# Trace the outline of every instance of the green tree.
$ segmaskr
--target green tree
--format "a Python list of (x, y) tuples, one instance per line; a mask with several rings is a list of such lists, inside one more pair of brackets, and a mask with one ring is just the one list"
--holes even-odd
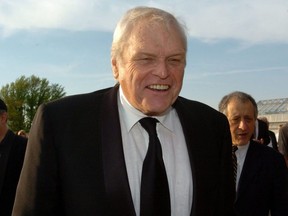
[(16, 131), (23, 129), (26, 131), (30, 131), (31, 124), (38, 107), (43, 103), (64, 97), (66, 93), (65, 94), (64, 88), (58, 84), (50, 84), (48, 80), (44, 78), (42, 79), (33, 75), (29, 77), (22, 76), (15, 81), (2, 87), (0, 91), (0, 95), (7, 105), (8, 108), (9, 118), (8, 124), (11, 130)]

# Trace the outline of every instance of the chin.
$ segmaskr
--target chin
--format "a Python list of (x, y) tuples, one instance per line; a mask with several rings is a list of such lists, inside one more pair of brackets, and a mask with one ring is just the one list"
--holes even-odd
[(159, 116), (165, 112), (155, 111), (147, 111), (145, 114), (145, 115), (150, 116)]
[(167, 107), (168, 106), (163, 106), (163, 104), (158, 104), (154, 103), (153, 105), (149, 106), (149, 105), (145, 107), (145, 114), (149, 113), (150, 114), (152, 113), (153, 115), (157, 115), (155, 114), (159, 115), (163, 113), (165, 113), (165, 111), (169, 109), (170, 105)]
[(250, 141), (244, 142), (242, 141), (241, 143), (240, 141), (238, 145), (242, 146), (248, 144), (249, 142)]
[(150, 116), (157, 116), (161, 115), (165, 113), (167, 109), (148, 109), (143, 113)]

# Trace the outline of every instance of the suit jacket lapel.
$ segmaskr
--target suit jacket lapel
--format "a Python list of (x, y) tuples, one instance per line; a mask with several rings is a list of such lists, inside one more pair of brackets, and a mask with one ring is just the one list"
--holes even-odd
[(248, 149), (247, 152), (243, 166), (242, 171), (239, 182), (238, 189), (236, 197), (236, 202), (241, 195), (246, 189), (248, 187), (246, 187), (248, 183), (254, 181), (254, 180), (252, 179), (257, 178), (257, 172), (259, 164), (257, 161), (258, 156), (258, 152), (256, 148), (255, 150), (255, 146), (253, 141), (251, 141)]
[[(205, 111), (202, 111), (203, 106), (196, 102), (192, 103), (179, 97), (173, 105), (177, 112), (182, 126), (187, 146), (193, 179), (193, 200), (191, 212), (190, 216), (203, 215), (213, 215), (218, 207), (211, 197), (217, 196), (220, 185), (217, 180), (212, 180), (210, 179), (216, 176), (221, 177), (217, 171), (218, 167), (217, 162), (219, 159), (216, 153), (220, 150), (215, 142), (214, 137), (209, 135), (209, 130), (214, 130), (209, 127), (211, 120), (215, 121), (217, 119), (210, 119), (205, 115)], [(217, 163), (212, 163), (209, 161), (214, 161)]]
[(106, 194), (108, 202), (108, 207), (111, 215), (135, 216), (135, 212), (130, 190), (129, 185), (124, 156), (120, 126), (119, 116), (118, 111), (117, 99), (118, 85), (110, 90), (104, 98), (103, 102), (102, 111), (103, 116), (100, 124), (102, 129), (101, 136), (102, 134), (102, 142), (103, 164), (105, 182), (106, 190)]
[(200, 183), (204, 181), (199, 180), (195, 177), (199, 176), (195, 174), (196, 170), (194, 161), (198, 154), (198, 149), (197, 144), (202, 144), (201, 140), (200, 139), (202, 133), (197, 126), (194, 125), (193, 122), (199, 122), (194, 118), (197, 117), (192, 114), (192, 110), (188, 112), (189, 116), (186, 114), (185, 107), (184, 107), (179, 99), (178, 98), (173, 106), (176, 110), (180, 120), (185, 138), (187, 146), (189, 156), (190, 160), (191, 170), (193, 178), (193, 200), (191, 212), (191, 216), (193, 215), (197, 215), (198, 210), (197, 206), (198, 206), (197, 200), (199, 199), (198, 196), (199, 195), (197, 191), (203, 191), (201, 187), (204, 185)]
[[(100, 124), (102, 128), (102, 145), (104, 174), (106, 189), (107, 199), (111, 208), (111, 215), (121, 215), (126, 216), (130, 215), (136, 216), (131, 195), (125, 163), (120, 126), (117, 101), (118, 86), (109, 91), (103, 101), (102, 112), (105, 117)], [(199, 213), (207, 211), (207, 206), (202, 205), (206, 203), (207, 195), (212, 188), (213, 190), (213, 185), (209, 179), (205, 178), (207, 174), (205, 170), (207, 170), (206, 163), (201, 162), (196, 167), (194, 161), (203, 161), (207, 153), (207, 149), (203, 147), (203, 136), (205, 136), (201, 128), (194, 124), (194, 122), (201, 122), (200, 117), (191, 110), (187, 110), (186, 106), (183, 106), (181, 100), (177, 99), (174, 105), (173, 105), (177, 112), (182, 126), (187, 145), (188, 153), (189, 154), (193, 180), (193, 199), (191, 215), (198, 215)]]

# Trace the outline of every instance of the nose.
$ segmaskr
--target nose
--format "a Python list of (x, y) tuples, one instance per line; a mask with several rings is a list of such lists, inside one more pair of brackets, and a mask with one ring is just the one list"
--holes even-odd
[(239, 128), (243, 130), (247, 129), (247, 123), (244, 119), (240, 121)]
[(162, 79), (164, 79), (168, 77), (169, 75), (169, 70), (167, 62), (164, 60), (160, 60), (158, 63), (156, 69), (155, 67), (154, 75), (155, 75), (161, 78)]

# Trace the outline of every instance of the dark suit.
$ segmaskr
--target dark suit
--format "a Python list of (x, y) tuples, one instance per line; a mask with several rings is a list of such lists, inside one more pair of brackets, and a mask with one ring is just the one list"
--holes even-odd
[(239, 182), (235, 205), (237, 211), (239, 216), (268, 216), (269, 210), (271, 208), (271, 216), (288, 216), (288, 184), (287, 171), (284, 159), (282, 155), (271, 148), (261, 144), (251, 141), (245, 160)]
[(259, 139), (263, 139), (264, 141), (264, 143), (262, 144), (268, 145), (270, 143), (270, 139), (268, 129), (268, 125), (266, 124), (267, 123), (259, 119), (257, 119), (258, 123), (258, 135), (256, 139), (261, 140)]
[(287, 123), (283, 125), (279, 130), (278, 142), (279, 146), (279, 150), (286, 158), (288, 155), (288, 123)]
[(270, 140), (272, 144), (273, 149), (277, 151), (279, 151), (278, 148), (278, 146), (276, 136), (274, 132), (269, 130), (268, 132), (269, 134)]
[[(36, 114), (29, 138), (29, 143), (15, 203), (13, 215), (18, 216), (28, 215), (55, 216), (59, 215), (80, 216), (106, 216), (113, 215), (134, 216), (135, 213), (129, 186), (123, 151), (117, 102), (117, 96), (118, 86), (111, 89), (107, 89), (88, 94), (69, 97), (41, 106)], [(191, 216), (208, 216), (213, 215), (230, 216), (233, 203), (233, 184), (231, 160), (231, 140), (228, 122), (225, 116), (205, 105), (179, 97), (174, 105), (180, 119), (184, 132), (190, 157), (193, 179), (193, 204)]]
[(27, 139), (16, 135), (9, 129), (5, 136), (0, 145), (0, 216), (11, 216), (15, 195), (16, 189), (21, 171), (25, 153), (26, 147)]

